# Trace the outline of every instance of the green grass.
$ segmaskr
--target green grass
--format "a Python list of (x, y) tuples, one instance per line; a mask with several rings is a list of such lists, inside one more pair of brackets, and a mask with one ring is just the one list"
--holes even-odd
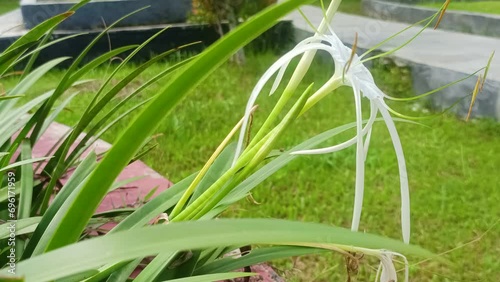
[(19, 6), (19, 0), (0, 0), (0, 15), (11, 11), (18, 8)]
[[(451, 10), (464, 11), (481, 13), (494, 14), (500, 14), (500, 1), (485, 1), (463, 2), (456, 2), (452, 1), (447, 9)], [(443, 4), (441, 1), (436, 3), (428, 3), (421, 5), (424, 7), (435, 8), (439, 9)]]
[[(339, 7), (339, 11), (346, 13), (359, 15), (363, 15), (363, 13), (361, 5), (361, 0), (343, 0), (340, 6)], [(326, 8), (327, 8), (329, 3), (332, 1), (330, 0), (324, 0), (325, 9)], [(318, 1), (314, 4), (321, 7), (321, 3), (322, 2)]]
[[(500, 214), (499, 168), (500, 164), (500, 124), (487, 120), (480, 120), (467, 123), (452, 116), (445, 115), (425, 122), (428, 127), (399, 122), (398, 127), (406, 154), (412, 201), (412, 242), (437, 253), (452, 251), (443, 256), (455, 264), (450, 266), (427, 262), (411, 267), (411, 281), (496, 281), (500, 267), (500, 226), (497, 221)], [(178, 181), (201, 167), (243, 113), (244, 106), (251, 90), (257, 79), (276, 58), (272, 55), (250, 56), (245, 67), (226, 65), (220, 68), (192, 93), (157, 129), (159, 147), (144, 158), (146, 163), (173, 181)], [(308, 156), (299, 159), (263, 183), (253, 193), (254, 202), (249, 199), (232, 208), (224, 216), (278, 218), (320, 222), (350, 228), (355, 174), (354, 150), (352, 148), (335, 154), (320, 156)], [(366, 195), (360, 230), (400, 239), (399, 208), (399, 185), (396, 159), (388, 133), (382, 123), (375, 126), (367, 162)], [(355, 120), (352, 93), (347, 89), (341, 89), (328, 97), (302, 118), (284, 137), (280, 147), (287, 148), (323, 131)], [(345, 266), (341, 255), (333, 254), (282, 261), (274, 263), (287, 281), (345, 281)], [(388, 64), (377, 63), (374, 70), (374, 75), (380, 86), (389, 94), (400, 96), (412, 94), (409, 70)], [(59, 118), (59, 122), (72, 125), (79, 117), (108, 70), (99, 67), (90, 76), (100, 80), (78, 88), (82, 91)], [(332, 71), (330, 64), (321, 63), (310, 72), (299, 90), (303, 90), (312, 80), (325, 81)], [(38, 86), (36, 93), (27, 93), (31, 97), (54, 87), (63, 71), (57, 71), (49, 74)], [(263, 95), (255, 123), (261, 123), (278, 97)], [(121, 94), (124, 95), (145, 80), (166, 67), (167, 63), (160, 63), (155, 65)], [(375, 271), (362, 260), (359, 281), (373, 281)], [(426, 113), (411, 111), (422, 104), (393, 104), (395, 109), (413, 115), (422, 115)], [(105, 135), (104, 139), (111, 143), (127, 125), (128, 119)], [(161, 82), (130, 103), (155, 94), (165, 82)], [(123, 78), (133, 67), (129, 66), (118, 74)], [(14, 81), (7, 81), (4, 86), (11, 87)], [(493, 226), (492, 231), (484, 233)]]

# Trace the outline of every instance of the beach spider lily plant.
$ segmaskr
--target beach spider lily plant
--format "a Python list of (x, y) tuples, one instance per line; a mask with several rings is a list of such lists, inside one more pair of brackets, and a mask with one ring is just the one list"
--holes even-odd
[[(351, 49), (339, 39), (330, 23), (340, 3), (336, 0), (332, 1), (314, 35), (304, 40), (273, 64), (264, 74), (251, 94), (244, 115), (219, 146), (201, 170), (174, 185), (124, 218), (120, 223), (104, 236), (79, 242), (82, 234), (98, 206), (118, 175), (155, 131), (161, 121), (193, 88), (246, 43), (266, 30), (275, 21), (308, 0), (289, 0), (265, 11), (241, 25), (195, 58), (182, 65), (160, 93), (154, 97), (116, 141), (100, 162), (96, 164), (96, 155), (90, 154), (84, 159), (63, 191), (74, 191), (58, 194), (32, 235), (17, 267), (18, 275), (23, 275), (27, 281), (52, 281), (64, 278), (89, 276), (88, 281), (100, 281), (108, 277), (126, 279), (145, 257), (155, 256), (136, 278), (136, 282), (162, 280), (163, 274), (177, 278), (199, 275), (198, 281), (221, 280), (237, 277), (234, 273), (221, 273), (225, 276), (211, 276), (225, 260), (226, 251), (251, 244), (266, 245), (280, 245), (286, 249), (286, 255), (269, 246), (236, 259), (237, 263), (229, 271), (248, 266), (245, 261), (254, 263), (274, 259), (309, 254), (318, 249), (337, 252), (346, 256), (355, 270), (358, 259), (364, 255), (376, 257), (380, 262), (378, 275), (381, 281), (396, 281), (397, 273), (393, 260), (402, 253), (431, 257), (430, 253), (417, 247), (406, 244), (410, 239), (410, 223), (408, 181), (402, 147), (391, 115), (401, 116), (386, 105), (386, 99), (396, 99), (384, 94), (377, 86), (372, 76), (363, 63), (394, 52), (402, 46), (385, 53), (368, 57), (385, 40), (359, 57), (356, 53), (356, 41)], [(356, 174), (354, 210), (351, 230), (358, 231), (364, 188), (364, 165), (375, 120), (381, 120), (387, 125), (396, 151), (400, 171), (403, 242), (325, 225), (275, 220), (213, 220), (231, 205), (247, 196), (249, 192), (268, 177), (300, 155), (331, 153), (356, 145)], [(341, 86), (353, 88), (356, 122), (321, 133), (286, 151), (277, 153), (272, 151), (280, 138), (304, 113), (314, 110), (314, 105)], [(265, 84), (277, 74), (271, 93), (275, 93), (284, 79), (286, 70), (292, 60), (298, 56), (302, 58), (275, 106), (265, 121), (250, 139), (251, 118), (256, 110), (255, 102)], [(320, 86), (312, 84), (301, 95), (297, 90), (318, 51), (325, 52), (333, 59), (335, 72), (327, 82)], [(350, 129), (356, 129), (356, 136), (336, 146), (316, 149), (333, 136)], [(367, 121), (363, 121), (361, 103), (362, 98), (369, 99), (370, 115)], [(427, 27), (438, 15), (422, 21)], [(237, 144), (229, 144), (239, 131), (240, 135)], [(408, 280), (408, 264), (403, 256), (406, 268), (404, 277)], [(8, 275), (9, 269), (0, 269), (0, 275)], [(53, 264), (65, 267), (52, 268)], [(430, 95), (438, 90), (420, 96)]]
[[(409, 184), (403, 148), (392, 115), (409, 119), (421, 119), (405, 116), (395, 111), (386, 104), (386, 100), (413, 100), (427, 96), (460, 81), (454, 82), (427, 93), (411, 98), (395, 98), (385, 94), (376, 84), (372, 75), (364, 63), (393, 53), (409, 43), (438, 18), (438, 24), (444, 13), (446, 5), (434, 15), (415, 24), (424, 24), (423, 28), (418, 31), (416, 35), (400, 46), (385, 53), (369, 56), (375, 50), (388, 41), (409, 29), (408, 28), (380, 43), (361, 55), (356, 54), (357, 38), (352, 47), (346, 46), (336, 34), (330, 23), (341, 1), (333, 0), (327, 9), (323, 8), (324, 17), (318, 29), (310, 24), (316, 32), (296, 45), (293, 49), (277, 60), (261, 77), (250, 95), (243, 118), (227, 137), (184, 195), (172, 213), (173, 221), (182, 221), (203, 218), (219, 207), (223, 206), (224, 200), (238, 189), (239, 185), (255, 171), (260, 163), (269, 155), (276, 141), (284, 132), (288, 126), (306, 112), (312, 110), (313, 106), (335, 90), (343, 86), (351, 87), (354, 98), (354, 106), (356, 110), (356, 120), (354, 124), (356, 135), (349, 140), (331, 147), (299, 149), (286, 153), (291, 155), (322, 154), (333, 153), (356, 145), (356, 168), (355, 195), (351, 231), (358, 231), (360, 221), (364, 191), (365, 162), (375, 121), (380, 119), (387, 125), (398, 161), (401, 201), (401, 223), (403, 241), (408, 244), (410, 240), (410, 201)], [(248, 133), (257, 98), (263, 91), (266, 84), (275, 76), (270, 95), (274, 94), (282, 82), (286, 71), (292, 60), (302, 55), (302, 57), (281, 96), (266, 120), (251, 140)], [(233, 159), (232, 165), (221, 178), (220, 178), (200, 196), (184, 209), (184, 205), (215, 158), (226, 145), (239, 128), (240, 132)], [(279, 120), (279, 116), (295, 94), (298, 87), (311, 65), (314, 57), (318, 51), (327, 53), (333, 61), (334, 74), (314, 92), (311, 84), (294, 103), (283, 119)], [(381, 262), (380, 281), (389, 281), (397, 279), (395, 269), (390, 263), (393, 257), (402, 255), (390, 251), (378, 250), (356, 249), (347, 252), (359, 252), (379, 258)], [(362, 102), (364, 98), (369, 100), (370, 113), (368, 120), (363, 121)], [(335, 249), (346, 252), (345, 247)], [(404, 275), (408, 278), (408, 268)]]

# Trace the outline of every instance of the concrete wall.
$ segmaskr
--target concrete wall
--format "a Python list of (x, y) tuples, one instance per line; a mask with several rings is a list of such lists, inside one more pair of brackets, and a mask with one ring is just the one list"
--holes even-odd
[[(106, 0), (104, 1), (93, 1), (82, 7), (72, 16), (59, 25), (57, 29), (70, 30), (85, 30), (101, 28), (112, 23), (125, 15), (149, 5), (150, 7), (121, 21), (117, 26), (155, 25), (160, 24), (185, 22), (189, 13), (191, 12), (191, 0)], [(51, 1), (21, 0), (21, 10), (26, 28), (30, 29), (49, 18), (67, 11), (79, 1), (66, 1), (62, 2)]]

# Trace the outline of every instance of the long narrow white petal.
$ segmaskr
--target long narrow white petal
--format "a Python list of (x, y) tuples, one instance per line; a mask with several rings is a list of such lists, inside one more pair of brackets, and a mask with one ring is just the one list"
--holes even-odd
[(408, 282), (409, 280), (409, 263), (406, 257), (406, 256), (403, 255), (399, 253), (393, 252), (391, 252), (393, 256), (396, 256), (402, 258), (404, 262), (405, 266), (405, 282)]
[(393, 120), (388, 111), (383, 100), (374, 100), (374, 102), (378, 104), (381, 114), (385, 121), (391, 137), (396, 154), (398, 162), (399, 172), (400, 177), (401, 197), (401, 219), (403, 239), (404, 243), (409, 243), (410, 239), (410, 201), (408, 179), (405, 159), (404, 154), (399, 136)]
[[(364, 146), (365, 160), (366, 163), (366, 159), (368, 152), (369, 146), (370, 144), (372, 131), (373, 127), (370, 127), (368, 132), (366, 135)], [(374, 115), (373, 119), (375, 119), (377, 115), (378, 111), (378, 109), (374, 102), (372, 101), (370, 101), (370, 107), (372, 115), (372, 116)]]
[[(269, 95), (273, 95), (276, 91), (280, 84), (289, 65), (290, 61), (282, 66), (281, 66), (281, 67), (275, 80), (272, 87)], [(312, 37), (309, 37), (303, 40), (297, 44), (294, 48), (295, 50), (298, 48), (311, 43), (318, 43), (322, 42), (325, 37), (323, 36), (316, 36)]]
[(286, 64), (281, 67), (279, 71), (271, 89), (269, 95), (270, 96), (275, 93), (275, 92), (279, 86), (283, 78), (288, 66), (290, 62), (287, 62)]
[[(330, 153), (342, 150), (347, 148), (357, 143), (357, 136), (356, 136), (342, 143), (333, 146), (322, 148), (306, 150), (301, 150), (290, 153), (296, 155), (314, 155)], [(375, 121), (378, 111), (378, 107), (372, 106), (370, 118), (365, 126), (362, 131), (362, 135), (364, 136), (371, 131), (372, 126)]]
[(392, 253), (384, 251), (382, 251), (382, 253), (380, 257), (380, 260), (382, 265), (382, 269), (380, 277), (380, 282), (397, 282), (397, 274), (392, 258)]
[(362, 122), (363, 118), (362, 115), (361, 94), (356, 81), (353, 81), (352, 84), (356, 109), (357, 137), (356, 160), (356, 173), (355, 196), (354, 203), (353, 216), (351, 228), (352, 231), (358, 231), (361, 215), (364, 193), (364, 186), (365, 164), (364, 149), (362, 132)]

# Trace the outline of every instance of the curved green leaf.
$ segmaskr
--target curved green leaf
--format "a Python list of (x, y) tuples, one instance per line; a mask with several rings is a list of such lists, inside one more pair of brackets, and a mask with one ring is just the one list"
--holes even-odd
[[(377, 249), (387, 249), (408, 255), (432, 257), (433, 254), (419, 247), (408, 245), (400, 241), (365, 233), (353, 232), (347, 229), (320, 224), (264, 219), (223, 219), (221, 220), (206, 220), (190, 222), (171, 223), (166, 225), (150, 226), (116, 233), (84, 241), (43, 254), (18, 263), (17, 267), (18, 275), (23, 275), (27, 281), (41, 282), (53, 280), (89, 270), (96, 269), (105, 264), (129, 260), (165, 252), (173, 252), (233, 245), (264, 244), (283, 245), (312, 245), (316, 244), (322, 248), (329, 248), (337, 246), (355, 246), (360, 248)], [(2, 269), (0, 275), (7, 274), (8, 269)]]
[(252, 250), (250, 253), (238, 258), (230, 257), (225, 257), (205, 265), (197, 269), (194, 273), (194, 275), (225, 272), (237, 270), (245, 267), (259, 264), (264, 262), (268, 262), (273, 260), (293, 257), (306, 255), (317, 254), (326, 252), (326, 250), (317, 249), (315, 248), (291, 246), (275, 246), (271, 247), (266, 247)]
[(77, 241), (86, 223), (90, 218), (105, 195), (108, 188), (138, 150), (146, 138), (151, 135), (162, 120), (188, 93), (214, 70), (230, 57), (236, 51), (273, 25), (277, 20), (301, 5), (313, 1), (307, 0), (290, 0), (266, 10), (257, 16), (241, 25), (219, 41), (211, 46), (191, 63), (180, 71), (161, 92), (143, 111), (117, 141), (98, 166), (75, 199), (74, 203), (60, 222), (46, 251), (50, 251)]

